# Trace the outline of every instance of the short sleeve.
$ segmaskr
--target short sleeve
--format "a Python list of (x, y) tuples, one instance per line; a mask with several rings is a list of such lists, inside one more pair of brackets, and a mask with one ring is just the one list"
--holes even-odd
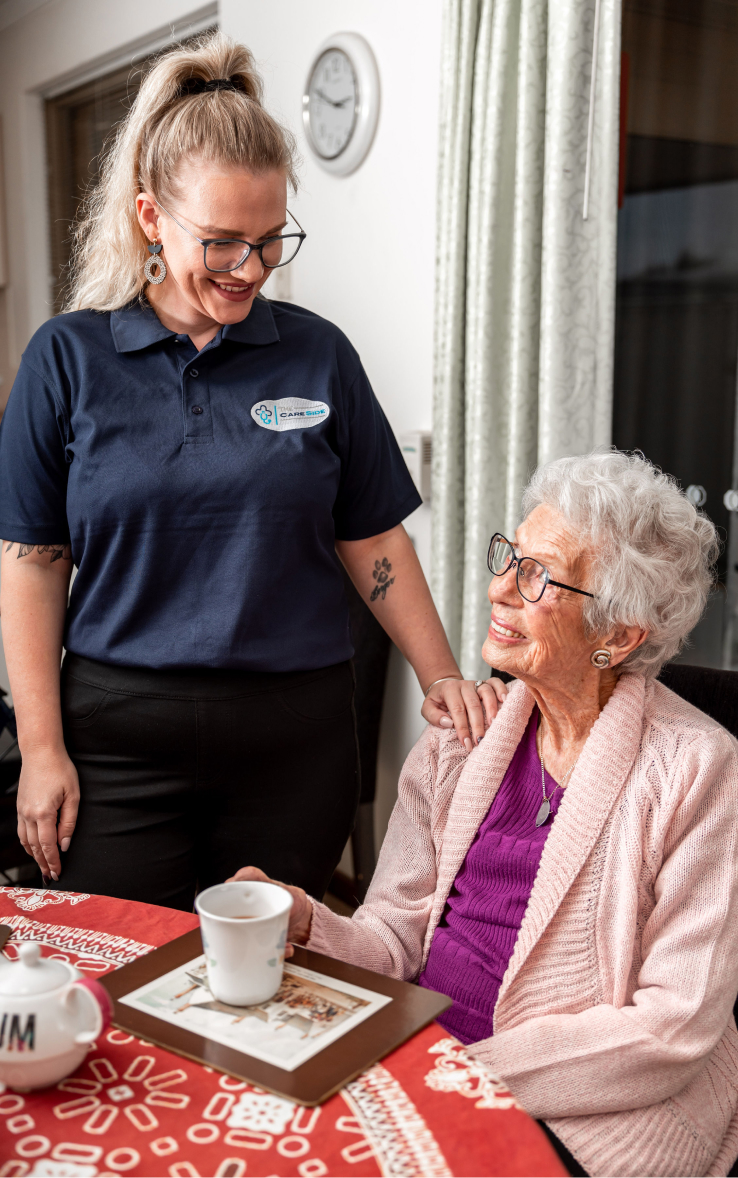
[(68, 468), (65, 451), (65, 416), (48, 383), (23, 358), (0, 425), (0, 537), (6, 540), (37, 544), (63, 543), (69, 539), (66, 503)]
[(340, 485), (333, 512), (336, 540), (361, 540), (384, 532), (398, 525), (423, 502), (416, 488), (387, 419), (378, 402), (364, 371), (360, 369), (345, 395), (344, 404), (345, 424), (341, 431), (342, 472)]

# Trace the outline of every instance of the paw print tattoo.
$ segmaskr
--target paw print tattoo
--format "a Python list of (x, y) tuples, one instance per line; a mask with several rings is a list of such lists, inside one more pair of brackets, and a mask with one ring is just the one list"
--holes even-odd
[(385, 556), (381, 562), (377, 560), (372, 574), (377, 583), (373, 589), (369, 601), (374, 602), (380, 595), (384, 601), (388, 589), (394, 582), (395, 578), (389, 576), (392, 566)]

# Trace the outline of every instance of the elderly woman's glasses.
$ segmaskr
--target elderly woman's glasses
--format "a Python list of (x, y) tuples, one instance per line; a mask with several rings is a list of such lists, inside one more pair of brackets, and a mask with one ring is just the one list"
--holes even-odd
[(307, 235), (295, 218), (288, 210), (288, 214), (298, 227), (299, 233), (285, 234), (271, 237), (260, 243), (256, 244), (237, 239), (201, 239), (189, 230), (159, 202), (157, 202), (164, 213), (203, 247), (204, 264), (206, 269), (215, 273), (231, 272), (240, 268), (246, 261), (252, 252), (258, 253), (263, 267), (270, 270), (284, 266), (293, 260)]
[(495, 533), (490, 542), (487, 561), (490, 572), (496, 576), (502, 576), (515, 564), (517, 568), (516, 573), (517, 587), (522, 597), (533, 604), (540, 600), (548, 585), (553, 586), (591, 597), (595, 595), (575, 587), (561, 583), (552, 579), (547, 568), (533, 557), (517, 557), (513, 546), (501, 533)]

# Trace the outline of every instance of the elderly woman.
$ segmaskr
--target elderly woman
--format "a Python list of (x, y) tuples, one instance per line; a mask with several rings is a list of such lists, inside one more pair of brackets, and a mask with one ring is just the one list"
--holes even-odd
[[(675, 655), (705, 608), (717, 546), (713, 524), (698, 514), (672, 481), (639, 456), (612, 452), (560, 460), (537, 470), (524, 496), (524, 519), (513, 541), (495, 535), (489, 551), (491, 620), (483, 658), (518, 679), (479, 746), (468, 754), (452, 732), (428, 726), (403, 768), (397, 803), (367, 900), (349, 921), (293, 889), (292, 940), (336, 957), (443, 992), (454, 1000), (441, 1022), (506, 1083), (530, 1114), (543, 1120), (590, 1175), (725, 1175), (738, 1153), (738, 1037), (731, 1011), (738, 988), (738, 745), (724, 729), (655, 680), (663, 663)], [(262, 873), (246, 867), (237, 878), (260, 878)]]

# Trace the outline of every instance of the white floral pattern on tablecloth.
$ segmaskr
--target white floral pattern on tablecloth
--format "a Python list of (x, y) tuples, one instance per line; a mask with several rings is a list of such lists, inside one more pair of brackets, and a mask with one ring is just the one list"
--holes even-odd
[(17, 907), (24, 911), (33, 912), (45, 906), (62, 904), (67, 902), (74, 906), (91, 898), (90, 894), (80, 893), (71, 893), (41, 889), (16, 887), (3, 889), (4, 895), (13, 901)]
[(475, 1100), (475, 1108), (498, 1109), (522, 1108), (503, 1083), (483, 1064), (467, 1055), (462, 1045), (450, 1037), (440, 1041), (429, 1049), (429, 1054), (439, 1054), (434, 1067), (425, 1077), (425, 1084), (434, 1091), (445, 1093), (457, 1092), (464, 1097)]
[(281, 1097), (267, 1093), (250, 1091), (242, 1093), (226, 1122), (229, 1127), (269, 1132), (275, 1134), (282, 1134), (296, 1113), (297, 1107), (295, 1103)]

